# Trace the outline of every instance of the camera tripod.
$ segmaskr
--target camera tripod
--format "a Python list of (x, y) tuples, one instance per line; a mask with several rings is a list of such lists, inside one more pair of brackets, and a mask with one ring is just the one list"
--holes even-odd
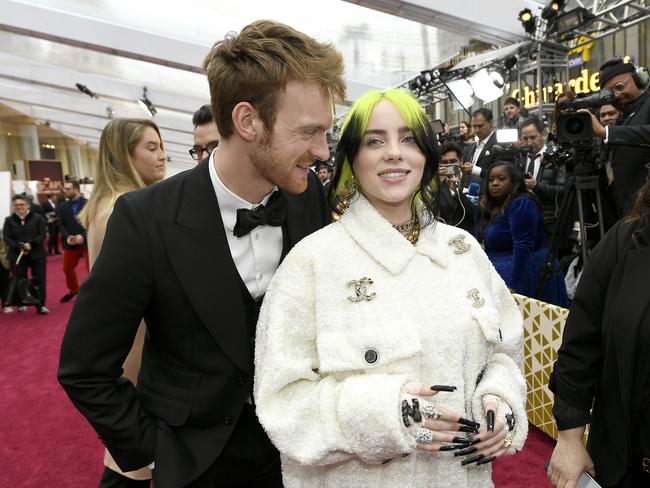
[(555, 232), (549, 243), (549, 252), (540, 271), (539, 283), (536, 292), (536, 297), (540, 296), (547, 279), (556, 272), (555, 265), (561, 245), (567, 241), (574, 219), (573, 209), (577, 206), (580, 229), (580, 254), (585, 264), (588, 256), (587, 226), (585, 222), (584, 202), (583, 197), (589, 195), (595, 196), (596, 206), (596, 213), (601, 240), (605, 233), (602, 198), (600, 183), (600, 176), (589, 168), (580, 175), (577, 169), (586, 165), (576, 165), (576, 171), (568, 180), (559, 213)]

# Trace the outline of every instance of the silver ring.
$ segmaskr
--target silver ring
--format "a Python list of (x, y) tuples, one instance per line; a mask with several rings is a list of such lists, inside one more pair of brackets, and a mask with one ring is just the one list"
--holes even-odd
[(418, 443), (423, 444), (431, 444), (433, 441), (433, 432), (425, 428), (419, 428), (415, 435), (415, 438)]
[(423, 416), (428, 419), (439, 420), (442, 416), (442, 414), (436, 409), (434, 405), (429, 404), (425, 406), (422, 410)]

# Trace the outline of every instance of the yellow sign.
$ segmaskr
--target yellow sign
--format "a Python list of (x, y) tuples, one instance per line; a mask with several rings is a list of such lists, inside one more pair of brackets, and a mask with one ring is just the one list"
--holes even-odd
[[(599, 81), (599, 72), (590, 74), (588, 69), (581, 69), (580, 76), (573, 78), (568, 81), (568, 87), (576, 94), (584, 94), (600, 90)], [(524, 86), (523, 90), (516, 89), (511, 92), (511, 96), (517, 99), (521, 100), (523, 107), (528, 108), (539, 105), (539, 86), (532, 90), (529, 86)], [(564, 90), (565, 85), (562, 83), (555, 83), (543, 87), (541, 95), (542, 99), (542, 103), (554, 103), (558, 94)]]
[(584, 36), (580, 36), (575, 40), (573, 44), (580, 46), (572, 49), (568, 54), (570, 58), (570, 56), (580, 54), (584, 63), (588, 62), (590, 59), (591, 50), (594, 48), (595, 44), (594, 42), (588, 42), (590, 38)]

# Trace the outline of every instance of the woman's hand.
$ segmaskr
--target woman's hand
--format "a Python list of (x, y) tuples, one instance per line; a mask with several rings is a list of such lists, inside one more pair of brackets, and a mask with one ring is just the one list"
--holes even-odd
[(552, 454), (547, 473), (549, 479), (554, 486), (565, 488), (575, 488), (578, 480), (583, 473), (587, 472), (595, 477), (594, 464), (583, 444), (584, 427), (580, 427), (559, 432), (558, 440), (555, 448)]
[(498, 402), (497, 398), (492, 396), (493, 400), (484, 401), (484, 413), (488, 421), (481, 433), (476, 436), (468, 448), (454, 453), (455, 456), (466, 456), (461, 462), (462, 466), (474, 463), (480, 465), (489, 463), (506, 453), (509, 446), (507, 441), (508, 437), (509, 429), (503, 419), (498, 414)]
[(417, 449), (428, 451), (445, 451), (463, 448), (471, 441), (464, 436), (462, 432), (477, 433), (479, 424), (465, 418), (459, 413), (446, 408), (439, 404), (428, 400), (440, 392), (444, 395), (444, 390), (431, 389), (437, 386), (444, 388), (440, 385), (416, 384), (408, 384), (404, 387), (402, 407), (405, 400), (412, 409), (412, 399), (417, 397), (421, 418), (421, 422), (416, 422), (412, 415), (407, 418), (410, 425), (405, 425), (416, 438), (417, 442)]

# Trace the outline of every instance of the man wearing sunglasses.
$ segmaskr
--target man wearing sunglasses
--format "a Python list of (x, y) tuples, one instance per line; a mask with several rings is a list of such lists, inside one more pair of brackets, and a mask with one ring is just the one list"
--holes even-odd
[(637, 72), (637, 68), (626, 58), (615, 58), (604, 63), (600, 68), (600, 83), (602, 88), (608, 88), (614, 92), (615, 98), (612, 105), (622, 113), (614, 125), (604, 126), (592, 113), (592, 126), (594, 136), (603, 139), (610, 149), (609, 159), (614, 177), (613, 188), (619, 217), (626, 215), (634, 203), (637, 192), (645, 181), (646, 166), (650, 161), (650, 96), (647, 89), (647, 80)]
[(200, 161), (210, 156), (213, 150), (218, 146), (220, 137), (216, 124), (214, 121), (210, 105), (205, 104), (193, 114), (192, 120), (194, 127), (194, 145), (189, 151), (192, 158), (196, 161)]

